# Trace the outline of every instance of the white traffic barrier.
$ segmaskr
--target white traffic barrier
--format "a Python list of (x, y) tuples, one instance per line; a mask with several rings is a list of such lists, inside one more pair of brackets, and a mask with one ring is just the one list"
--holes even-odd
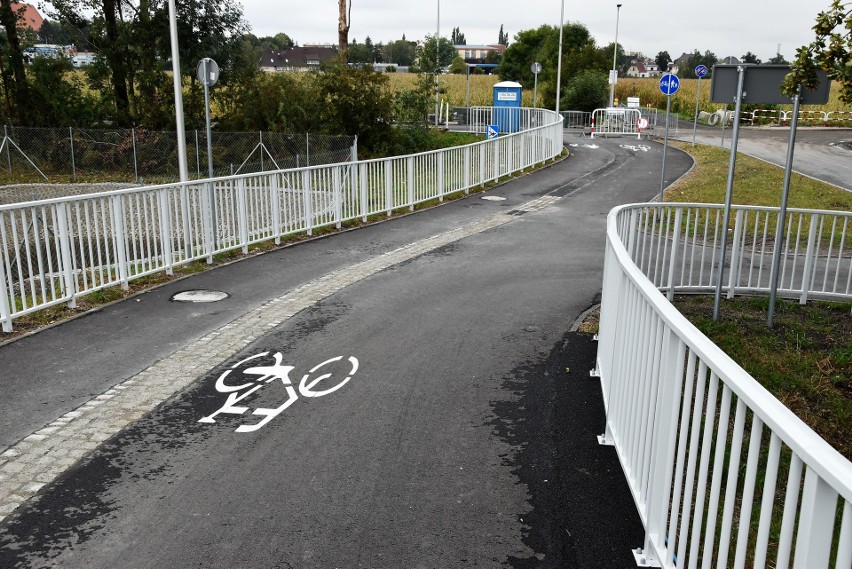
[(597, 109), (592, 113), (592, 128), (591, 137), (600, 136), (632, 136), (641, 137), (640, 127), (641, 113), (639, 109), (626, 108), (622, 107), (609, 107), (611, 108)]

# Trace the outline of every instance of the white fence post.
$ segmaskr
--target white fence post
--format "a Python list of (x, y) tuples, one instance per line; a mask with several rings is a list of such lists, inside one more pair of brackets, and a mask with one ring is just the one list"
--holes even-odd
[[(5, 247), (0, 253), (0, 322), (2, 322), (2, 331), (8, 333), (12, 332), (12, 320), (10, 298), (15, 299), (11, 294), (11, 290), (8, 288), (6, 280), (6, 250)], [(3, 212), (0, 212), (0, 236), (5, 236), (5, 225)]]
[(437, 166), (437, 189), (440, 203), (444, 201), (445, 186), (444, 165), (446, 152), (442, 150), (436, 154)]
[(386, 214), (389, 218), (392, 214), (393, 209), (392, 182), (392, 169), (391, 162), (384, 160), (383, 164), (385, 188), (385, 198)]
[(415, 158), (411, 156), (406, 159), (407, 165), (407, 192), (410, 212), (415, 210), (415, 177), (414, 173), (415, 165)]
[(831, 550), (838, 493), (834, 490), (811, 469), (807, 467), (802, 496), (802, 506), (799, 519), (793, 569), (808, 569), (816, 567), (828, 567)]
[(672, 245), (671, 249), (667, 289), (667, 298), (670, 302), (674, 295), (674, 275), (677, 264), (677, 254), (679, 249), (681, 225), (682, 223), (682, 208), (676, 208), (674, 228), (672, 235)]
[(281, 206), (278, 182), (278, 175), (273, 174), (268, 177), (269, 182), (268, 186), (270, 194), (270, 205), (272, 212), (272, 218), (274, 241), (276, 245), (280, 245), (281, 241), (281, 229), (282, 225), (281, 214)]
[[(744, 210), (740, 209), (736, 213), (734, 235), (731, 245), (732, 249), (730, 258), (729, 279), (727, 298), (732, 299), (735, 295), (736, 289), (739, 283), (740, 277), (740, 258), (742, 250), (742, 239)], [(727, 227), (722, 229), (727, 232)]]
[(335, 220), (337, 229), (341, 229), (342, 225), (342, 219), (343, 215), (342, 208), (342, 183), (341, 166), (334, 166), (332, 169), (332, 178), (334, 198)]
[(303, 192), (304, 215), (307, 234), (312, 236), (313, 232), (314, 217), (313, 212), (313, 204), (311, 186), (310, 170), (305, 170), (302, 172)]
[(470, 146), (464, 146), (464, 165), (463, 163), (464, 170), (464, 188), (465, 194), (469, 194), (471, 184), (470, 167), (471, 163)]
[(158, 191), (158, 213), (161, 243), (163, 259), (163, 264), (168, 275), (173, 275), (173, 252), (172, 225), (169, 204), (169, 189), (162, 189)]
[(119, 278), (124, 290), (129, 289), (129, 273), (127, 249), (127, 237), (123, 200), (121, 195), (115, 195), (110, 198), (110, 207), (112, 219), (114, 249), (119, 272)]
[(245, 184), (245, 178), (241, 178), (237, 180), (237, 203), (238, 211), (240, 243), (244, 254), (248, 254), (249, 232), (249, 228), (247, 201), (247, 194)]
[(811, 285), (814, 271), (815, 258), (816, 256), (815, 252), (817, 237), (817, 231), (819, 218), (817, 214), (812, 214), (809, 231), (807, 248), (804, 268), (802, 276), (802, 290), (799, 301), (800, 304), (806, 304), (808, 299), (809, 289)]
[(203, 237), (203, 248), (208, 264), (212, 264), (215, 250), (213, 231), (212, 211), (213, 205), (210, 198), (213, 192), (201, 190), (199, 193), (201, 208), (202, 233)]
[(367, 165), (363, 163), (359, 163), (357, 166), (358, 170), (358, 179), (360, 194), (362, 220), (365, 224), (368, 220), (369, 210), (369, 202), (367, 178)]

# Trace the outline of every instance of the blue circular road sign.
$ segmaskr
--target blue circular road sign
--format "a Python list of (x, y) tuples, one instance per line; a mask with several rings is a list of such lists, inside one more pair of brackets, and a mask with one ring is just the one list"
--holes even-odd
[(708, 70), (707, 66), (703, 65), (698, 65), (695, 69), (695, 73), (696, 77), (701, 78), (702, 78), (707, 75), (708, 71)]
[(671, 95), (675, 94), (678, 90), (680, 85), (680, 80), (676, 75), (672, 74), (666, 74), (661, 77), (659, 84), (660, 91), (665, 95)]

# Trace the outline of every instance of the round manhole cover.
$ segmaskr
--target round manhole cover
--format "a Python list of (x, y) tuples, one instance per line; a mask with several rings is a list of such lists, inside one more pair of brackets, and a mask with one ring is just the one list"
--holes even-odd
[(483, 196), (481, 199), (489, 201), (504, 201), (508, 198), (497, 196)]
[(177, 302), (200, 303), (209, 303), (221, 301), (229, 297), (227, 293), (219, 291), (207, 290), (190, 290), (180, 292), (172, 296), (171, 300)]

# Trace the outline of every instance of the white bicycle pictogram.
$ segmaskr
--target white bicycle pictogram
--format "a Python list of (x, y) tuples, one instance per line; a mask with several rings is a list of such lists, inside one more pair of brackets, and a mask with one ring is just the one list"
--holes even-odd
[(645, 145), (635, 145), (621, 144), (620, 147), (624, 149), (630, 150), (636, 152), (640, 151), (644, 152), (648, 152), (650, 149), (650, 147)]
[[(218, 392), (228, 394), (227, 400), (219, 409), (198, 421), (204, 423), (216, 423), (215, 416), (222, 414), (243, 415), (250, 407), (236, 405), (262, 388), (277, 380), (281, 381), (286, 391), (288, 398), (281, 406), (272, 408), (257, 407), (252, 410), (252, 415), (263, 417), (258, 423), (247, 425), (240, 425), (234, 432), (253, 432), (263, 427), (294, 403), (299, 398), (289, 374), (296, 367), (282, 364), (283, 356), (279, 351), (271, 355), (275, 362), (270, 365), (250, 367), (241, 371), (244, 376), (254, 376), (255, 380), (238, 385), (230, 385), (225, 382), (226, 378), (247, 363), (268, 356), (270, 352), (263, 352), (244, 359), (237, 363), (220, 375), (216, 382), (215, 387)], [(321, 397), (337, 391), (349, 382), (358, 369), (359, 363), (355, 356), (347, 358), (351, 368), (347, 376), (341, 381), (328, 389), (320, 390), (313, 389), (320, 383), (332, 377), (333, 372), (320, 375), (312, 378), (312, 374), (326, 366), (343, 360), (343, 355), (325, 361), (315, 366), (304, 375), (298, 385), (298, 391), (303, 397), (310, 398)]]

